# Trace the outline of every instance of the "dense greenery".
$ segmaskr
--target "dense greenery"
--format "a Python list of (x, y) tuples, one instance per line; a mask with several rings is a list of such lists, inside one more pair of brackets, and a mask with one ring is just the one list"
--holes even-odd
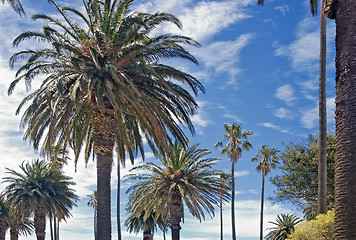
[[(277, 190), (275, 192), (277, 195), (271, 198), (276, 201), (289, 201), (302, 210), (307, 218), (310, 219), (317, 215), (318, 177), (318, 138), (310, 135), (307, 140), (288, 144), (285, 149), (280, 155), (281, 163), (279, 167), (283, 172), (283, 173), (270, 179), (272, 183), (276, 186)], [(334, 207), (334, 175), (335, 153), (335, 137), (329, 134), (327, 138), (328, 180), (327, 190), (328, 210)]]
[(335, 236), (334, 235), (334, 220), (335, 214), (334, 210), (330, 210), (325, 214), (320, 214), (316, 216), (316, 219), (308, 220), (300, 223), (295, 227), (295, 231), (290, 235), (288, 239), (291, 240), (307, 240), (305, 239), (312, 240), (333, 240)]

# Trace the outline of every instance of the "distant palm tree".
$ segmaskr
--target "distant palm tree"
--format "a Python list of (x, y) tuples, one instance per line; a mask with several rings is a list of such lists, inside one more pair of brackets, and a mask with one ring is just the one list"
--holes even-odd
[(166, 227), (165, 220), (163, 216), (164, 215), (159, 215), (157, 219), (156, 220), (156, 215), (155, 211), (152, 211), (150, 215), (145, 217), (146, 213), (144, 211), (139, 214), (134, 213), (128, 209), (129, 215), (124, 224), (127, 228), (127, 230), (131, 233), (133, 232), (138, 233), (143, 230), (143, 240), (152, 240), (153, 238), (154, 231), (157, 230), (157, 226), (163, 231), (165, 231)]
[(9, 206), (8, 202), (7, 202), (2, 194), (0, 194), (0, 240), (5, 240), (6, 231), (8, 227), (7, 223), (9, 216)]
[[(254, 134), (248, 130), (243, 132), (241, 127), (235, 123), (229, 124), (225, 123), (224, 125), (226, 133), (224, 136), (224, 139), (227, 143), (222, 150), (222, 156), (227, 154), (230, 158), (232, 163), (231, 172), (232, 189), (231, 208), (232, 235), (232, 240), (236, 240), (236, 235), (235, 214), (235, 180), (234, 176), (235, 170), (235, 164), (241, 156), (242, 150), (250, 150), (252, 147), (251, 143), (247, 140), (248, 136)], [(223, 142), (221, 141), (215, 145), (216, 148), (223, 147)]]
[(76, 163), (81, 152), (85, 152), (86, 163), (94, 154), (97, 164), (98, 236), (99, 240), (111, 240), (111, 193), (110, 183), (113, 159), (113, 150), (116, 150), (119, 159), (123, 162), (127, 154), (133, 162), (137, 153), (144, 154), (143, 145), (143, 137), (147, 140), (150, 147), (168, 149), (167, 143), (172, 135), (184, 143), (188, 140), (181, 126), (185, 124), (193, 134), (194, 130), (191, 118), (199, 106), (192, 96), (205, 91), (203, 86), (196, 78), (173, 67), (162, 63), (167, 59), (176, 58), (187, 60), (194, 64), (199, 63), (183, 46), (199, 46), (199, 43), (188, 37), (173, 34), (151, 35), (152, 31), (164, 23), (172, 23), (181, 29), (181, 22), (173, 15), (166, 13), (149, 14), (129, 11), (134, 0), (83, 1), (83, 11), (77, 9), (60, 7), (54, 0), (49, 1), (57, 7), (58, 12), (62, 19), (58, 20), (43, 14), (34, 15), (32, 19), (45, 21), (43, 30), (39, 32), (29, 31), (18, 36), (13, 42), (16, 47), (25, 40), (34, 39), (49, 43), (33, 50), (24, 50), (13, 55), (10, 60), (12, 68), (18, 59), (24, 64), (17, 70), (16, 78), (9, 87), (9, 95), (18, 82), (24, 80), (27, 86), (31, 86), (31, 80), (43, 74), (47, 74), (41, 86), (23, 100), (18, 109), (17, 114), (26, 105), (22, 123), (25, 128), (25, 139), (31, 142), (36, 150), (41, 143), (44, 154), (49, 154), (52, 143), (70, 145), (74, 150)]
[(34, 226), (33, 221), (29, 218), (28, 214), (24, 215), (18, 214), (20, 212), (15, 210), (15, 208), (11, 208), (10, 211), (9, 215), (8, 222), (7, 222), (10, 229), (10, 240), (17, 240), (19, 239), (19, 235), (25, 235), (25, 236), (29, 235), (33, 232), (33, 228)]
[(282, 240), (287, 239), (290, 234), (294, 231), (295, 227), (298, 223), (302, 221), (302, 220), (297, 217), (293, 214), (280, 214), (282, 215), (278, 215), (275, 222), (268, 222), (275, 225), (276, 226), (268, 229), (271, 230), (265, 237), (266, 240)]
[(217, 159), (205, 157), (211, 152), (205, 149), (199, 149), (197, 144), (186, 148), (181, 143), (176, 142), (170, 146), (168, 153), (159, 155), (159, 158), (163, 166), (157, 165), (153, 163), (148, 163), (142, 166), (134, 167), (131, 171), (139, 170), (149, 172), (144, 174), (130, 174), (125, 177), (127, 180), (132, 179), (142, 180), (129, 187), (128, 192), (132, 192), (129, 199), (133, 213), (139, 213), (145, 210), (145, 214), (144, 218), (148, 218), (152, 211), (156, 211), (156, 219), (161, 215), (165, 216), (169, 211), (170, 221), (170, 226), (172, 233), (172, 240), (176, 240), (180, 239), (180, 223), (183, 216), (183, 204), (185, 203), (191, 214), (200, 220), (205, 219), (205, 211), (212, 217), (214, 214), (214, 205), (218, 205), (221, 195), (225, 201), (229, 197), (227, 192), (228, 188), (220, 183), (220, 178), (221, 172), (211, 168), (215, 163)]
[(97, 191), (94, 191), (94, 193), (90, 195), (86, 195), (89, 197), (89, 202), (88, 200), (87, 205), (93, 207), (94, 211), (94, 234), (95, 240), (97, 240)]
[(3, 178), (5, 182), (9, 183), (5, 190), (6, 196), (12, 207), (20, 213), (24, 213), (31, 212), (34, 216), (34, 224), (37, 240), (45, 240), (46, 216), (51, 211), (55, 212), (62, 220), (71, 215), (69, 211), (74, 205), (78, 197), (70, 187), (70, 185), (74, 185), (75, 183), (71, 181), (71, 178), (64, 175), (56, 168), (52, 168), (49, 164), (44, 161), (35, 160), (30, 163), (23, 162), (20, 166), (21, 172), (6, 168), (7, 172), (11, 176)]
[(260, 240), (264, 239), (263, 238), (263, 221), (264, 201), (264, 194), (265, 176), (270, 172), (271, 168), (276, 168), (277, 164), (278, 164), (279, 156), (277, 155), (279, 151), (277, 148), (272, 148), (272, 149), (264, 145), (263, 144), (261, 152), (255, 156), (257, 157), (252, 159), (253, 162), (258, 161), (259, 161), (259, 163), (256, 168), (258, 172), (262, 171), (262, 178), (261, 199), (261, 203), (260, 224)]
[[(223, 240), (223, 204), (224, 192), (222, 191), (221, 193), (219, 205), (220, 211), (220, 239)], [(228, 188), (231, 188), (231, 175), (223, 172), (220, 176), (220, 182), (223, 186), (224, 185), (228, 186)]]

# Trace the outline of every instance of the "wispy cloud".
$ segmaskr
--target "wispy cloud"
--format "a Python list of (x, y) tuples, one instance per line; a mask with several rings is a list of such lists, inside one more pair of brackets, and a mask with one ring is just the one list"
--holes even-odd
[(271, 129), (285, 133), (289, 133), (290, 135), (290, 130), (288, 129), (284, 129), (279, 126), (276, 125), (270, 122), (265, 122), (261, 123), (258, 123), (257, 126), (262, 126), (267, 128), (271, 128)]
[(293, 101), (296, 99), (294, 95), (294, 88), (289, 84), (287, 84), (280, 87), (276, 90), (275, 97), (280, 100), (284, 101), (287, 105), (292, 105)]
[(282, 6), (278, 6), (274, 8), (276, 10), (281, 12), (282, 14), (283, 15), (284, 15), (289, 12), (289, 8), (288, 5), (280, 5)]

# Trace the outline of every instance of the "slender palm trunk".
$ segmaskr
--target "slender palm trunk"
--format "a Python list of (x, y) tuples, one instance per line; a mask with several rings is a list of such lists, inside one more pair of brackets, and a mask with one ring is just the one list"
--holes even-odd
[(57, 240), (58, 240), (57, 227), (57, 218), (54, 214), (53, 219), (54, 233), (54, 239)]
[(223, 201), (222, 196), (220, 196), (220, 239), (223, 240), (223, 210), (222, 206), (223, 207), (222, 201), (222, 199)]
[(232, 178), (232, 188), (231, 205), (231, 214), (232, 232), (232, 239), (235, 240), (236, 240), (236, 236), (235, 219), (235, 186), (234, 171), (235, 163), (232, 159), (232, 170), (231, 174)]
[(52, 210), (49, 214), (49, 220), (50, 228), (50, 232), (51, 240), (54, 240), (54, 234), (53, 236), (54, 231), (53, 226), (53, 219)]
[(10, 231), (10, 240), (18, 240), (19, 238), (19, 233), (18, 229), (14, 228), (11, 228)]
[(95, 207), (94, 212), (94, 236), (95, 240), (97, 240), (97, 210)]
[(3, 220), (0, 218), (0, 240), (5, 240), (6, 230)]
[(335, 119), (336, 125), (336, 155), (335, 178), (335, 240), (356, 239), (356, 171), (356, 1), (352, 0), (337, 0), (336, 5), (335, 18), (336, 22), (336, 115)]
[(95, 111), (92, 115), (93, 132), (94, 152), (97, 157), (97, 240), (111, 240), (111, 185), (110, 185), (113, 155), (113, 150), (116, 138), (115, 131), (116, 133), (116, 122), (114, 117), (109, 115), (99, 113)]
[(264, 203), (264, 190), (265, 180), (265, 176), (262, 172), (262, 180), (261, 197), (261, 202), (260, 223), (260, 240), (263, 240), (263, 219)]
[(324, 0), (321, 0), (320, 9), (320, 47), (319, 70), (319, 153), (318, 176), (318, 213), (327, 213), (327, 124), (326, 101), (326, 18), (324, 14)]
[(180, 231), (181, 227), (180, 225), (181, 219), (183, 215), (183, 211), (182, 200), (181, 196), (178, 194), (173, 194), (172, 197), (172, 202), (170, 206), (170, 218), (171, 224), (172, 240), (179, 240), (180, 238)]
[(36, 208), (34, 212), (34, 224), (37, 240), (43, 240), (45, 239), (46, 221), (46, 213), (44, 209), (42, 208)]
[(120, 214), (120, 201), (121, 197), (120, 196), (121, 183), (120, 176), (121, 178), (120, 169), (120, 161), (118, 161), (117, 170), (118, 181), (117, 184), (117, 222), (118, 240), (121, 240), (121, 231)]

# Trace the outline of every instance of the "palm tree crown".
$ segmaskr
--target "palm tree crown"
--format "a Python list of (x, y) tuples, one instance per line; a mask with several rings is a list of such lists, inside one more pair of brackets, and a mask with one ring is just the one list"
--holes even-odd
[(289, 235), (293, 232), (295, 227), (298, 223), (302, 221), (302, 220), (297, 217), (293, 214), (280, 214), (282, 215), (278, 215), (275, 222), (268, 222), (275, 225), (275, 227), (270, 228), (271, 231), (265, 236), (266, 240), (282, 240), (287, 239)]
[(205, 158), (210, 152), (205, 149), (198, 149), (198, 144), (186, 148), (181, 144), (176, 142), (170, 146), (168, 155), (159, 154), (159, 158), (164, 166), (160, 166), (153, 163), (148, 163), (144, 165), (133, 168), (133, 170), (142, 170), (150, 172), (146, 174), (131, 174), (126, 176), (126, 179), (135, 179), (142, 180), (129, 187), (131, 208), (135, 212), (141, 212), (144, 208), (146, 211), (146, 219), (154, 209), (156, 212), (156, 218), (160, 215), (165, 215), (169, 211), (173, 240), (173, 230), (180, 230), (179, 222), (183, 216), (183, 201), (192, 215), (200, 220), (205, 219), (205, 211), (212, 217), (214, 214), (214, 205), (218, 204), (221, 194), (224, 200), (227, 200), (229, 196), (227, 192), (228, 187), (221, 184), (220, 179), (221, 172), (211, 168), (217, 160), (213, 158)]
[(277, 148), (270, 148), (265, 145), (263, 145), (261, 151), (255, 156), (257, 157), (252, 159), (253, 162), (258, 161), (260, 161), (256, 168), (257, 171), (262, 171), (262, 174), (265, 176), (270, 172), (271, 168), (276, 168), (279, 162), (279, 156), (277, 155), (279, 151)]

